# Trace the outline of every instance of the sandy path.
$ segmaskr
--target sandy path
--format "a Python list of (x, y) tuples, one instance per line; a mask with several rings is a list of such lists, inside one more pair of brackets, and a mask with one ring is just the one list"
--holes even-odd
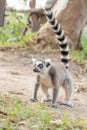
[[(32, 54), (28, 51), (24, 49), (25, 50), (18, 50), (10, 49), (12, 50), (0, 51), (0, 91), (6, 93), (12, 94), (18, 96), (23, 96), (25, 100), (29, 100), (29, 99), (32, 95), (33, 88), (35, 80), (35, 76), (32, 70), (31, 56), (32, 57), (40, 57), (44, 58), (48, 57), (48, 55)], [(59, 113), (64, 112), (68, 110), (76, 115), (82, 116), (86, 118), (87, 118), (87, 75), (86, 73), (82, 72), (81, 71), (80, 66), (79, 68), (76, 64), (72, 63), (71, 68), (72, 73), (75, 81), (74, 84), (75, 88), (83, 88), (85, 87), (86, 89), (82, 89), (82, 91), (76, 92), (75, 92), (73, 100), (75, 105), (73, 109), (69, 108), (68, 108), (65, 106), (60, 106), (59, 111), (61, 112)], [(49, 57), (55, 61), (55, 62), (58, 61), (58, 58), (56, 54), (49, 54)], [(59, 101), (63, 100), (64, 96), (64, 91), (63, 93), (62, 88), (59, 97)], [(42, 95), (41, 91), (40, 94), (38, 96), (40, 102)]]

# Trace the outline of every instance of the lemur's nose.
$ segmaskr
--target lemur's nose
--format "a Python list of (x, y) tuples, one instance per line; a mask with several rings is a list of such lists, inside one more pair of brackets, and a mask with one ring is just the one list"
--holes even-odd
[(33, 68), (34, 73), (35, 72), (35, 68)]
[(36, 68), (33, 69), (34, 72), (38, 72), (38, 69)]
[(36, 68), (34, 68), (33, 71), (36, 72), (41, 72)]

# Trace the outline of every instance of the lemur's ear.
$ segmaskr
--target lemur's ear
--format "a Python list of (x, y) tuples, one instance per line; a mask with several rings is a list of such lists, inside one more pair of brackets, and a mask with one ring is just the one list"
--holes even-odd
[(36, 63), (37, 59), (33, 58), (32, 59), (33, 65)]
[(50, 60), (49, 58), (45, 60), (46, 67), (49, 67), (51, 64), (51, 58)]

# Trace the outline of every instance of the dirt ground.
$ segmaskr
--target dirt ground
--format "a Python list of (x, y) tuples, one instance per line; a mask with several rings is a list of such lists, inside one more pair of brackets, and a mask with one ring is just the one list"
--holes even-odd
[[(51, 58), (53, 62), (59, 62), (58, 59), (58, 54), (45, 54), (31, 53), (27, 48), (23, 48), (17, 49), (11, 48), (13, 49), (7, 49), (5, 50), (1, 49), (0, 52), (0, 91), (4, 93), (6, 93), (17, 96), (23, 96), (25, 101), (26, 100), (28, 101), (32, 95), (35, 79), (36, 76), (32, 70), (32, 65), (31, 58), (34, 57), (46, 59), (47, 57)], [(60, 113), (61, 114), (64, 112), (69, 110), (71, 112), (75, 115), (80, 116), (78, 117), (83, 117), (87, 119), (87, 72), (82, 71), (85, 70), (75, 63), (71, 62), (70, 66), (70, 70), (73, 76), (74, 82), (75, 92), (73, 96), (73, 100), (74, 106), (75, 107), (71, 108), (61, 105), (60, 106), (58, 110)], [(61, 102), (64, 98), (64, 92), (61, 88), (58, 101)], [(40, 102), (43, 95), (41, 91), (39, 89), (40, 93), (38, 93), (39, 102)], [(46, 103), (45, 105), (47, 105)]]

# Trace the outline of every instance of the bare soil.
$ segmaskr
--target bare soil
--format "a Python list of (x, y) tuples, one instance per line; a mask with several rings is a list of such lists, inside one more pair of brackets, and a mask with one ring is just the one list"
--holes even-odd
[[(29, 100), (32, 95), (33, 90), (34, 86), (35, 78), (36, 76), (32, 70), (32, 65), (31, 58), (34, 57), (46, 59), (47, 57), (51, 58), (53, 62), (59, 62), (59, 57), (57, 53), (50, 54), (32, 53), (29, 49), (25, 47), (26, 48), (19, 48), (1, 49), (0, 52), (0, 91), (3, 93), (7, 93), (11, 95), (18, 96), (23, 96), (24, 100), (31, 102)], [(70, 66), (70, 70), (72, 74), (74, 81), (75, 93), (74, 91), (73, 99), (74, 107), (72, 108), (66, 107), (68, 106), (59, 105), (58, 114), (59, 112), (61, 116), (64, 112), (69, 111), (73, 114), (73, 115), (85, 118), (87, 119), (87, 72), (84, 71), (84, 67), (81, 66), (74, 62), (71, 62)], [(60, 91), (59, 98), (58, 102), (61, 102), (64, 98), (64, 92), (62, 88)], [(38, 94), (39, 104), (43, 95), (40, 89)], [(47, 105), (46, 103), (45, 105)]]

